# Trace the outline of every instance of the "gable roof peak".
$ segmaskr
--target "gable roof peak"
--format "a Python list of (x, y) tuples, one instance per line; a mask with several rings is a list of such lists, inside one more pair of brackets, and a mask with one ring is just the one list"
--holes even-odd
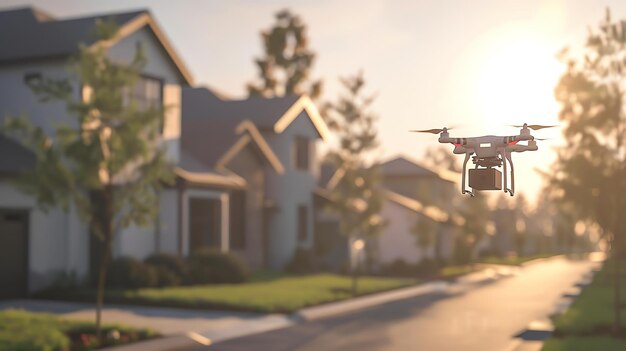
[(404, 156), (398, 156), (381, 164), (380, 168), (381, 170), (381, 174), (389, 176), (390, 175), (409, 175), (422, 176), (439, 177), (437, 173), (426, 166), (422, 164), (408, 158)]

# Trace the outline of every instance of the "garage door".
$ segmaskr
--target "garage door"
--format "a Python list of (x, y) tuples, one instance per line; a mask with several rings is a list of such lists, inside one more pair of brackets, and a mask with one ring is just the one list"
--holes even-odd
[(22, 211), (0, 210), (0, 299), (5, 298), (25, 297), (27, 290), (27, 256), (28, 234), (28, 212)]

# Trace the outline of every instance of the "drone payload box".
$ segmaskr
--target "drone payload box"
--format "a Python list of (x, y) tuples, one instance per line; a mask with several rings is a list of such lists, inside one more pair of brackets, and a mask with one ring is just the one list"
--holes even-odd
[(499, 170), (492, 168), (486, 169), (469, 169), (469, 186), (474, 189), (479, 190), (502, 190), (502, 174)]

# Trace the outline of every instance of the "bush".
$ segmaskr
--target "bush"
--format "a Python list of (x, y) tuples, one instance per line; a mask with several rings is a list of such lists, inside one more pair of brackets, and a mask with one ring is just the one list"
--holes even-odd
[(440, 265), (437, 260), (429, 258), (425, 258), (417, 264), (416, 270), (416, 274), (421, 277), (431, 277), (435, 276), (439, 273)]
[(154, 267), (157, 273), (157, 287), (177, 286), (189, 282), (188, 273), (189, 270), (185, 261), (175, 255), (160, 253), (151, 255), (144, 262)]
[(315, 259), (313, 254), (311, 250), (306, 249), (302, 248), (298, 248), (295, 252), (291, 260), (285, 268), (286, 272), (293, 274), (305, 274), (314, 273), (316, 270)]
[(413, 265), (408, 263), (404, 260), (399, 258), (386, 265), (382, 268), (381, 273), (386, 276), (401, 277), (412, 277), (416, 276), (416, 267)]
[(136, 259), (128, 257), (123, 257), (116, 259), (110, 264), (107, 276), (107, 287), (111, 288), (128, 289), (134, 289), (146, 287), (153, 287), (157, 286), (158, 280), (158, 276), (157, 269)]
[(225, 253), (211, 249), (199, 249), (190, 255), (188, 259), (189, 269), (189, 276), (191, 284), (209, 284), (232, 283), (241, 283), (246, 281), (249, 276), (249, 271), (247, 266), (242, 260), (230, 253)]

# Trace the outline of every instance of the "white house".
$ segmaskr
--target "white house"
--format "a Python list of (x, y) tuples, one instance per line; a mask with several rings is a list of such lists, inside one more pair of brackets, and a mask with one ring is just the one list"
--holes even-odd
[[(426, 258), (448, 258), (452, 255), (455, 237), (458, 233), (459, 228), (463, 223), (463, 219), (455, 215), (451, 211), (456, 198), (455, 183), (450, 176), (441, 174), (409, 158), (400, 156), (389, 160), (380, 165), (381, 178), (385, 196), (385, 200), (381, 214), (388, 224), (378, 238), (379, 257), (380, 263), (387, 264), (399, 259), (409, 263), (417, 263)], [(426, 246), (419, 246), (418, 239), (419, 221), (430, 221), (434, 232), (434, 241)]]
[[(56, 125), (71, 122), (63, 104), (40, 102), (24, 82), (29, 79), (41, 77), (70, 80), (74, 97), (81, 100), (89, 91), (67, 72), (68, 58), (76, 53), (80, 43), (89, 47), (102, 46), (107, 47), (110, 58), (122, 63), (131, 61), (138, 44), (142, 45), (147, 61), (135, 91), (137, 98), (169, 106), (165, 116), (162, 140), (167, 145), (168, 157), (174, 164), (180, 161), (180, 131), (182, 87), (192, 84), (191, 75), (150, 13), (143, 11), (65, 19), (58, 19), (35, 8), (21, 8), (0, 12), (0, 123), (8, 116), (23, 115), (50, 134)], [(86, 277), (93, 262), (96, 242), (78, 218), (74, 207), (67, 212), (57, 209), (44, 212), (36, 207), (33, 199), (16, 189), (11, 180), (20, 172), (33, 167), (34, 158), (15, 141), (2, 137), (0, 141), (0, 248), (0, 279), (3, 283), (0, 296), (18, 296), (38, 290), (48, 285), (61, 274), (74, 274), (78, 277)], [(128, 255), (142, 258), (156, 251), (177, 252), (179, 244), (176, 236), (169, 235), (168, 230), (178, 226), (176, 193), (171, 189), (163, 192), (160, 200), (161, 212), (155, 229), (130, 228), (118, 234), (113, 248), (115, 256)], [(119, 26), (118, 36), (114, 40), (106, 42), (95, 42), (92, 35), (97, 18), (114, 20)]]

